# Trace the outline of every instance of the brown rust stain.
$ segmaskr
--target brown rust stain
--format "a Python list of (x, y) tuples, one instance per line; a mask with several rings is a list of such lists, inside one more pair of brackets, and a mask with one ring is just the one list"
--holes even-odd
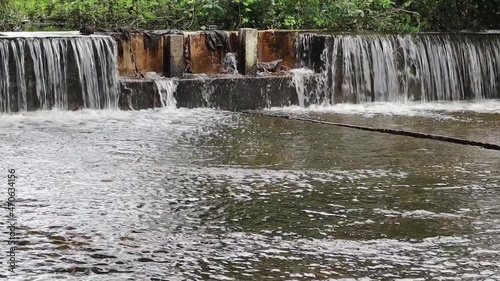
[(297, 31), (288, 31), (268, 30), (263, 31), (259, 31), (258, 38), (258, 58), (259, 62), (269, 62), (274, 60), (283, 59), (283, 66), (290, 68), (294, 68), (296, 59), (295, 56), (295, 39), (297, 35)]
[(163, 74), (163, 70), (164, 40), (163, 36), (159, 37), (157, 41), (152, 42), (141, 33), (133, 33), (131, 36), (130, 41), (126, 42), (122, 41), (118, 42), (119, 46), (118, 63), (119, 74), (123, 76), (138, 76), (137, 70), (143, 75), (147, 72), (153, 71), (158, 73)]
[(198, 73), (215, 74), (219, 73), (222, 66), (221, 64), (222, 58), (222, 51), (219, 49), (213, 52), (209, 50), (206, 44), (206, 38), (205, 34), (200, 33), (188, 34), (189, 59), (190, 65), (190, 71), (193, 73)]
[(230, 41), (231, 51), (236, 53), (237, 55), (239, 52), (240, 43), (238, 33), (237, 31), (230, 31), (229, 33), (230, 37)]
[[(163, 74), (164, 70), (164, 52), (165, 40), (164, 36), (158, 38), (145, 38), (146, 35), (139, 33), (133, 33), (129, 42), (118, 42), (118, 63), (120, 76), (137, 76), (139, 71), (143, 75), (147, 72), (152, 71)], [(260, 62), (267, 62), (279, 59), (283, 59), (283, 65), (288, 68), (293, 68), (295, 65), (295, 39), (298, 33), (294, 31), (281, 31), (268, 30), (259, 32), (258, 58)], [(206, 44), (206, 36), (202, 33), (189, 33), (185, 35), (185, 50), (187, 54), (186, 60), (189, 64), (189, 72), (196, 73), (216, 74), (220, 73), (222, 59), (225, 55), (225, 51), (220, 49), (213, 52), (209, 50)], [(238, 53), (239, 46), (238, 32), (230, 32), (230, 37), (231, 51)]]
[(134, 76), (135, 72), (135, 66), (133, 62), (130, 50), (130, 46), (129, 42), (121, 41), (117, 41), (118, 47), (118, 67), (119, 75), (122, 76)]

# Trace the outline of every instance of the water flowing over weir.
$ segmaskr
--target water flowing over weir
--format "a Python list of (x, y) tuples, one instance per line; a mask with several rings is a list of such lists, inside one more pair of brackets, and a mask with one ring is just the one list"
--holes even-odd
[(174, 95), (175, 90), (177, 86), (177, 82), (176, 80), (168, 79), (164, 79), (162, 80), (154, 80), (156, 86), (161, 100), (162, 107), (170, 107), (175, 108), (176, 106), (176, 101)]
[(306, 67), (320, 73), (315, 82), (317, 86), (311, 97), (315, 102), (329, 104), (346, 102), (355, 103), (375, 101), (402, 102), (417, 100), (425, 102), (429, 101), (500, 98), (500, 35), (464, 34), (457, 35), (445, 34), (392, 35), (331, 35), (301, 34), (296, 40), (297, 54), (300, 67)]
[(39, 37), (27, 35), (14, 37), (0, 35), (0, 112), (11, 112), (50, 108), (69, 109), (82, 107), (99, 109), (108, 108), (118, 108), (118, 96), (117, 47), (114, 39), (105, 36), (77, 37), (64, 36), (60, 37)]
[(165, 108), (165, 107), (174, 108), (176, 107), (176, 100), (174, 94), (176, 90), (178, 83), (178, 79), (172, 79), (161, 76), (153, 72), (145, 74), (145, 78), (149, 79), (153, 81), (156, 89), (155, 90), (157, 93), (160, 100), (161, 106)]

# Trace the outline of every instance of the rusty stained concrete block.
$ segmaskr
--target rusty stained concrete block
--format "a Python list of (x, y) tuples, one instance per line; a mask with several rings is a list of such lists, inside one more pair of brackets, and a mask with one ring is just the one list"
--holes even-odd
[[(189, 65), (189, 71), (192, 73), (219, 74), (222, 67), (222, 61), (227, 52), (226, 50), (218, 49), (214, 51), (210, 51), (206, 43), (206, 35), (201, 32), (190, 32), (185, 34), (185, 48), (187, 48), (187, 55), (186, 60)], [(237, 32), (229, 32), (231, 52), (238, 53), (239, 45)]]
[(258, 51), (258, 30), (250, 28), (240, 28), (239, 31), (240, 50), (239, 51), (239, 73), (246, 75), (254, 75), (257, 73)]
[(202, 33), (192, 33), (187, 35), (187, 46), (189, 49), (189, 56), (188, 61), (190, 64), (190, 69), (191, 73), (219, 74), (222, 66), (221, 62), (223, 57), (222, 56), (222, 51), (219, 49), (213, 52), (211, 52), (206, 44), (206, 35)]
[(258, 50), (258, 62), (269, 62), (274, 60), (283, 59), (283, 66), (290, 68), (294, 68), (296, 64), (296, 59), (295, 55), (296, 53), (295, 42), (298, 32), (296, 31), (269, 30), (259, 31), (258, 38), (259, 45)]
[(118, 65), (119, 75), (124, 76), (138, 76), (137, 70), (143, 75), (148, 72), (153, 71), (163, 75), (164, 69), (164, 37), (160, 35), (147, 36), (142, 33), (133, 33), (132, 32), (130, 42), (118, 41)]
[[(168, 49), (168, 41), (166, 36), (161, 36), (156, 44), (142, 33), (132, 33), (130, 42), (118, 42), (118, 62), (119, 72), (121, 76), (137, 76), (136, 65), (138, 71), (142, 74), (151, 71), (166, 75), (175, 76), (181, 75), (179, 69), (170, 74), (169, 71), (169, 63), (175, 63), (170, 61)], [(216, 74), (220, 73), (221, 63), (225, 55), (224, 51), (219, 49), (213, 52), (209, 50), (206, 44), (206, 35), (200, 32), (186, 32), (184, 35), (184, 63), (189, 63), (188, 72), (195, 73)], [(283, 59), (283, 65), (289, 68), (295, 67), (295, 38), (299, 32), (293, 31), (264, 30), (258, 32), (258, 62), (267, 62), (279, 59)], [(231, 51), (237, 53), (239, 62), (240, 39), (238, 32), (230, 32)], [(182, 63), (177, 56), (175, 60), (177, 65), (181, 67)], [(134, 64), (133, 55), (135, 58), (136, 64)], [(132, 46), (133, 56), (131, 51)]]
[(164, 66), (164, 70), (165, 76), (170, 77), (179, 77), (183, 75), (185, 68), (184, 45), (184, 36), (181, 34), (174, 35), (167, 35), (164, 37), (165, 43)]

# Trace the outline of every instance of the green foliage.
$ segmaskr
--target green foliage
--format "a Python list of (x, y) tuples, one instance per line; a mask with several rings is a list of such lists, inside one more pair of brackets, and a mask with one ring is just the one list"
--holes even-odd
[(415, 1), (407, 8), (421, 12), (425, 24), (424, 28), (432, 30), (454, 30), (467, 29), (471, 30), (488, 29), (496, 29), (500, 28), (500, 0), (424, 0)]
[(103, 28), (123, 27), (155, 29), (165, 29), (174, 28), (188, 30), (204, 29), (209, 25), (217, 24), (226, 29), (235, 29), (241, 27), (296, 29), (304, 29), (347, 30), (360, 31), (364, 30), (410, 32), (425, 30), (444, 30), (500, 28), (500, 0), (0, 0), (0, 30), (20, 29), (23, 22), (30, 22), (23, 28), (41, 28), (45, 26), (59, 26), (65, 29), (74, 29), (86, 24)]

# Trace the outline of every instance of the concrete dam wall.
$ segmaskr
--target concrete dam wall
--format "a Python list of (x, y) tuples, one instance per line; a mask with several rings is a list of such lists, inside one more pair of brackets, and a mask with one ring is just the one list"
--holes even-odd
[(259, 31), (251, 29), (242, 29), (236, 32), (216, 31), (190, 32), (168, 31), (111, 31), (85, 36), (75, 32), (49, 33), (0, 33), (0, 112), (9, 112), (57, 108), (63, 109), (96, 108), (142, 109), (156, 107), (211, 107), (230, 110), (256, 109), (275, 106), (393, 101), (398, 102), (500, 98), (500, 35), (487, 33), (459, 34), (365, 35), (316, 33), (293, 31)]

